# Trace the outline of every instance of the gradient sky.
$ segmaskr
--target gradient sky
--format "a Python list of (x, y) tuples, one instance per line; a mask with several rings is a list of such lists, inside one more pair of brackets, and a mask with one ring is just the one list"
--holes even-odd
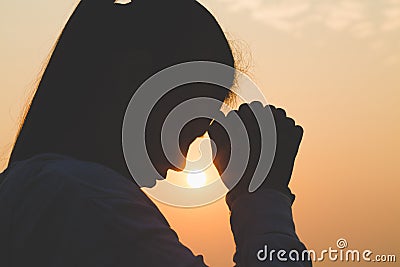
[[(270, 103), (283, 107), (306, 130), (296, 164), (291, 187), (297, 197), (294, 207), (294, 216), (299, 235), (310, 249), (320, 250), (334, 247), (337, 239), (346, 238), (351, 249), (372, 249), (375, 253), (400, 255), (400, 205), (397, 197), (400, 186), (400, 123), (400, 0), (204, 0), (202, 2), (217, 18), (230, 38), (246, 60), (242, 64), (251, 63), (250, 74), (262, 89)], [(52, 45), (77, 2), (73, 0), (58, 1), (39, 0), (35, 1), (0, 1), (0, 72), (0, 147), (1, 155), (6, 160), (18, 126), (21, 109), (34, 86)], [(192, 209), (180, 209), (157, 203), (184, 243), (196, 253), (203, 254), (207, 263), (213, 266), (230, 266), (234, 247), (229, 228), (228, 211), (223, 200), (205, 207)], [(361, 264), (336, 263), (332, 266), (364, 266)], [(380, 264), (380, 266), (393, 266), (396, 264)], [(323, 262), (314, 266), (324, 266)]]

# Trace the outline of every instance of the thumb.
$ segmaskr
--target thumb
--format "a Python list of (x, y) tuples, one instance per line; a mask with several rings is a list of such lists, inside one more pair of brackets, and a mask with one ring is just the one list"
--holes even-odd
[(213, 161), (220, 175), (224, 172), (229, 162), (230, 154), (231, 152), (230, 139), (228, 134), (224, 127), (218, 122), (214, 121), (210, 127), (208, 133), (212, 142)]

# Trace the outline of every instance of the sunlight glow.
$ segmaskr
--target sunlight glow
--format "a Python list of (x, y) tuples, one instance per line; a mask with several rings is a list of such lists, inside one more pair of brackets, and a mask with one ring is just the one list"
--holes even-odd
[(192, 188), (199, 188), (205, 186), (207, 178), (205, 173), (203, 172), (199, 172), (197, 173), (189, 173), (187, 176), (187, 181), (188, 185)]

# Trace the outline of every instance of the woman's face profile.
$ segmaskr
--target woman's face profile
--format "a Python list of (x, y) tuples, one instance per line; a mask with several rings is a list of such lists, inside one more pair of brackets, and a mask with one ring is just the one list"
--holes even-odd
[[(195, 140), (195, 139), (204, 135), (208, 129), (213, 119), (213, 115), (219, 111), (225, 99), (229, 94), (229, 90), (218, 86), (205, 83), (192, 83), (170, 89), (165, 95), (163, 92), (164, 88), (145, 88), (152, 91), (151, 94), (159, 95), (160, 99), (151, 107), (151, 111), (146, 121), (145, 139), (148, 155), (153, 165), (160, 175), (165, 178), (168, 170), (181, 171), (185, 168), (187, 154), (190, 146)], [(135, 70), (140, 69), (145, 73), (152, 73), (155, 65), (157, 65), (157, 58), (151, 55), (148, 51), (131, 49), (129, 52), (115, 59), (113, 66), (112, 76), (116, 77), (115, 82), (119, 88), (128, 88), (132, 83), (140, 88), (143, 84), (157, 75), (156, 73), (142, 83), (135, 74)], [(188, 121), (183, 124), (180, 120), (182, 116), (190, 112), (198, 114), (209, 113), (210, 117), (197, 117)], [(133, 96), (129, 93), (121, 97), (126, 99), (123, 102), (127, 103), (136, 93), (134, 91)], [(233, 75), (226, 78), (229, 84), (233, 83)], [(202, 101), (203, 98), (215, 100), (213, 101)], [(163, 69), (158, 73), (170, 68), (170, 66)], [(173, 125), (172, 128), (168, 125)]]
[[(146, 146), (151, 160), (154, 166), (162, 177), (165, 177), (168, 170), (182, 171), (185, 167), (187, 154), (190, 146), (195, 140), (195, 139), (204, 135), (208, 129), (211, 123), (213, 118), (209, 117), (197, 117), (186, 122), (182, 123), (181, 119), (185, 114), (185, 102), (189, 112), (201, 114), (203, 113), (216, 114), (220, 109), (225, 97), (222, 92), (221, 88), (203, 84), (191, 84), (181, 88), (177, 88), (164, 96), (154, 107), (147, 121), (146, 130)], [(214, 99), (213, 103), (203, 104), (200, 100), (204, 98)]]

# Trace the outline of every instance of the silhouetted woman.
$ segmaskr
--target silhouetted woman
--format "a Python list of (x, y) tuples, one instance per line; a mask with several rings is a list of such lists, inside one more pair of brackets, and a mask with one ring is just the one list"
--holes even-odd
[[(212, 15), (195, 0), (136, 0), (129, 4), (115, 4), (110, 0), (82, 0), (69, 20), (60, 37), (36, 92), (14, 147), (8, 168), (0, 176), (0, 266), (8, 267), (19, 266), (57, 267), (68, 266), (204, 266), (202, 257), (193, 255), (191, 251), (180, 243), (176, 235), (158, 209), (133, 181), (126, 166), (121, 145), (122, 122), (127, 105), (136, 89), (148, 78), (160, 70), (178, 63), (193, 61), (212, 61), (235, 67), (231, 49), (220, 27)], [(244, 191), (229, 204), (232, 211), (232, 227), (237, 245), (236, 264), (242, 266), (253, 266), (266, 263), (257, 258), (258, 251), (268, 245), (301, 251), (304, 247), (295, 234), (291, 214), (293, 197), (287, 187), (290, 176), (283, 186), (267, 185), (254, 201)], [(193, 86), (187, 85), (173, 91), (160, 102), (150, 119), (150, 134), (145, 137), (151, 159), (158, 172), (165, 177), (167, 170), (174, 168), (162, 153), (159, 136), (163, 122), (174, 106), (190, 98), (204, 96), (223, 101), (230, 95), (229, 91), (215, 86)], [(189, 123), (180, 136), (180, 148), (185, 155), (189, 146), (196, 137), (203, 135), (210, 125), (210, 119), (198, 119)], [(273, 262), (285, 266), (305, 266), (306, 262)], [(256, 214), (234, 203), (253, 204)], [(260, 207), (260, 197), (269, 200)]]

